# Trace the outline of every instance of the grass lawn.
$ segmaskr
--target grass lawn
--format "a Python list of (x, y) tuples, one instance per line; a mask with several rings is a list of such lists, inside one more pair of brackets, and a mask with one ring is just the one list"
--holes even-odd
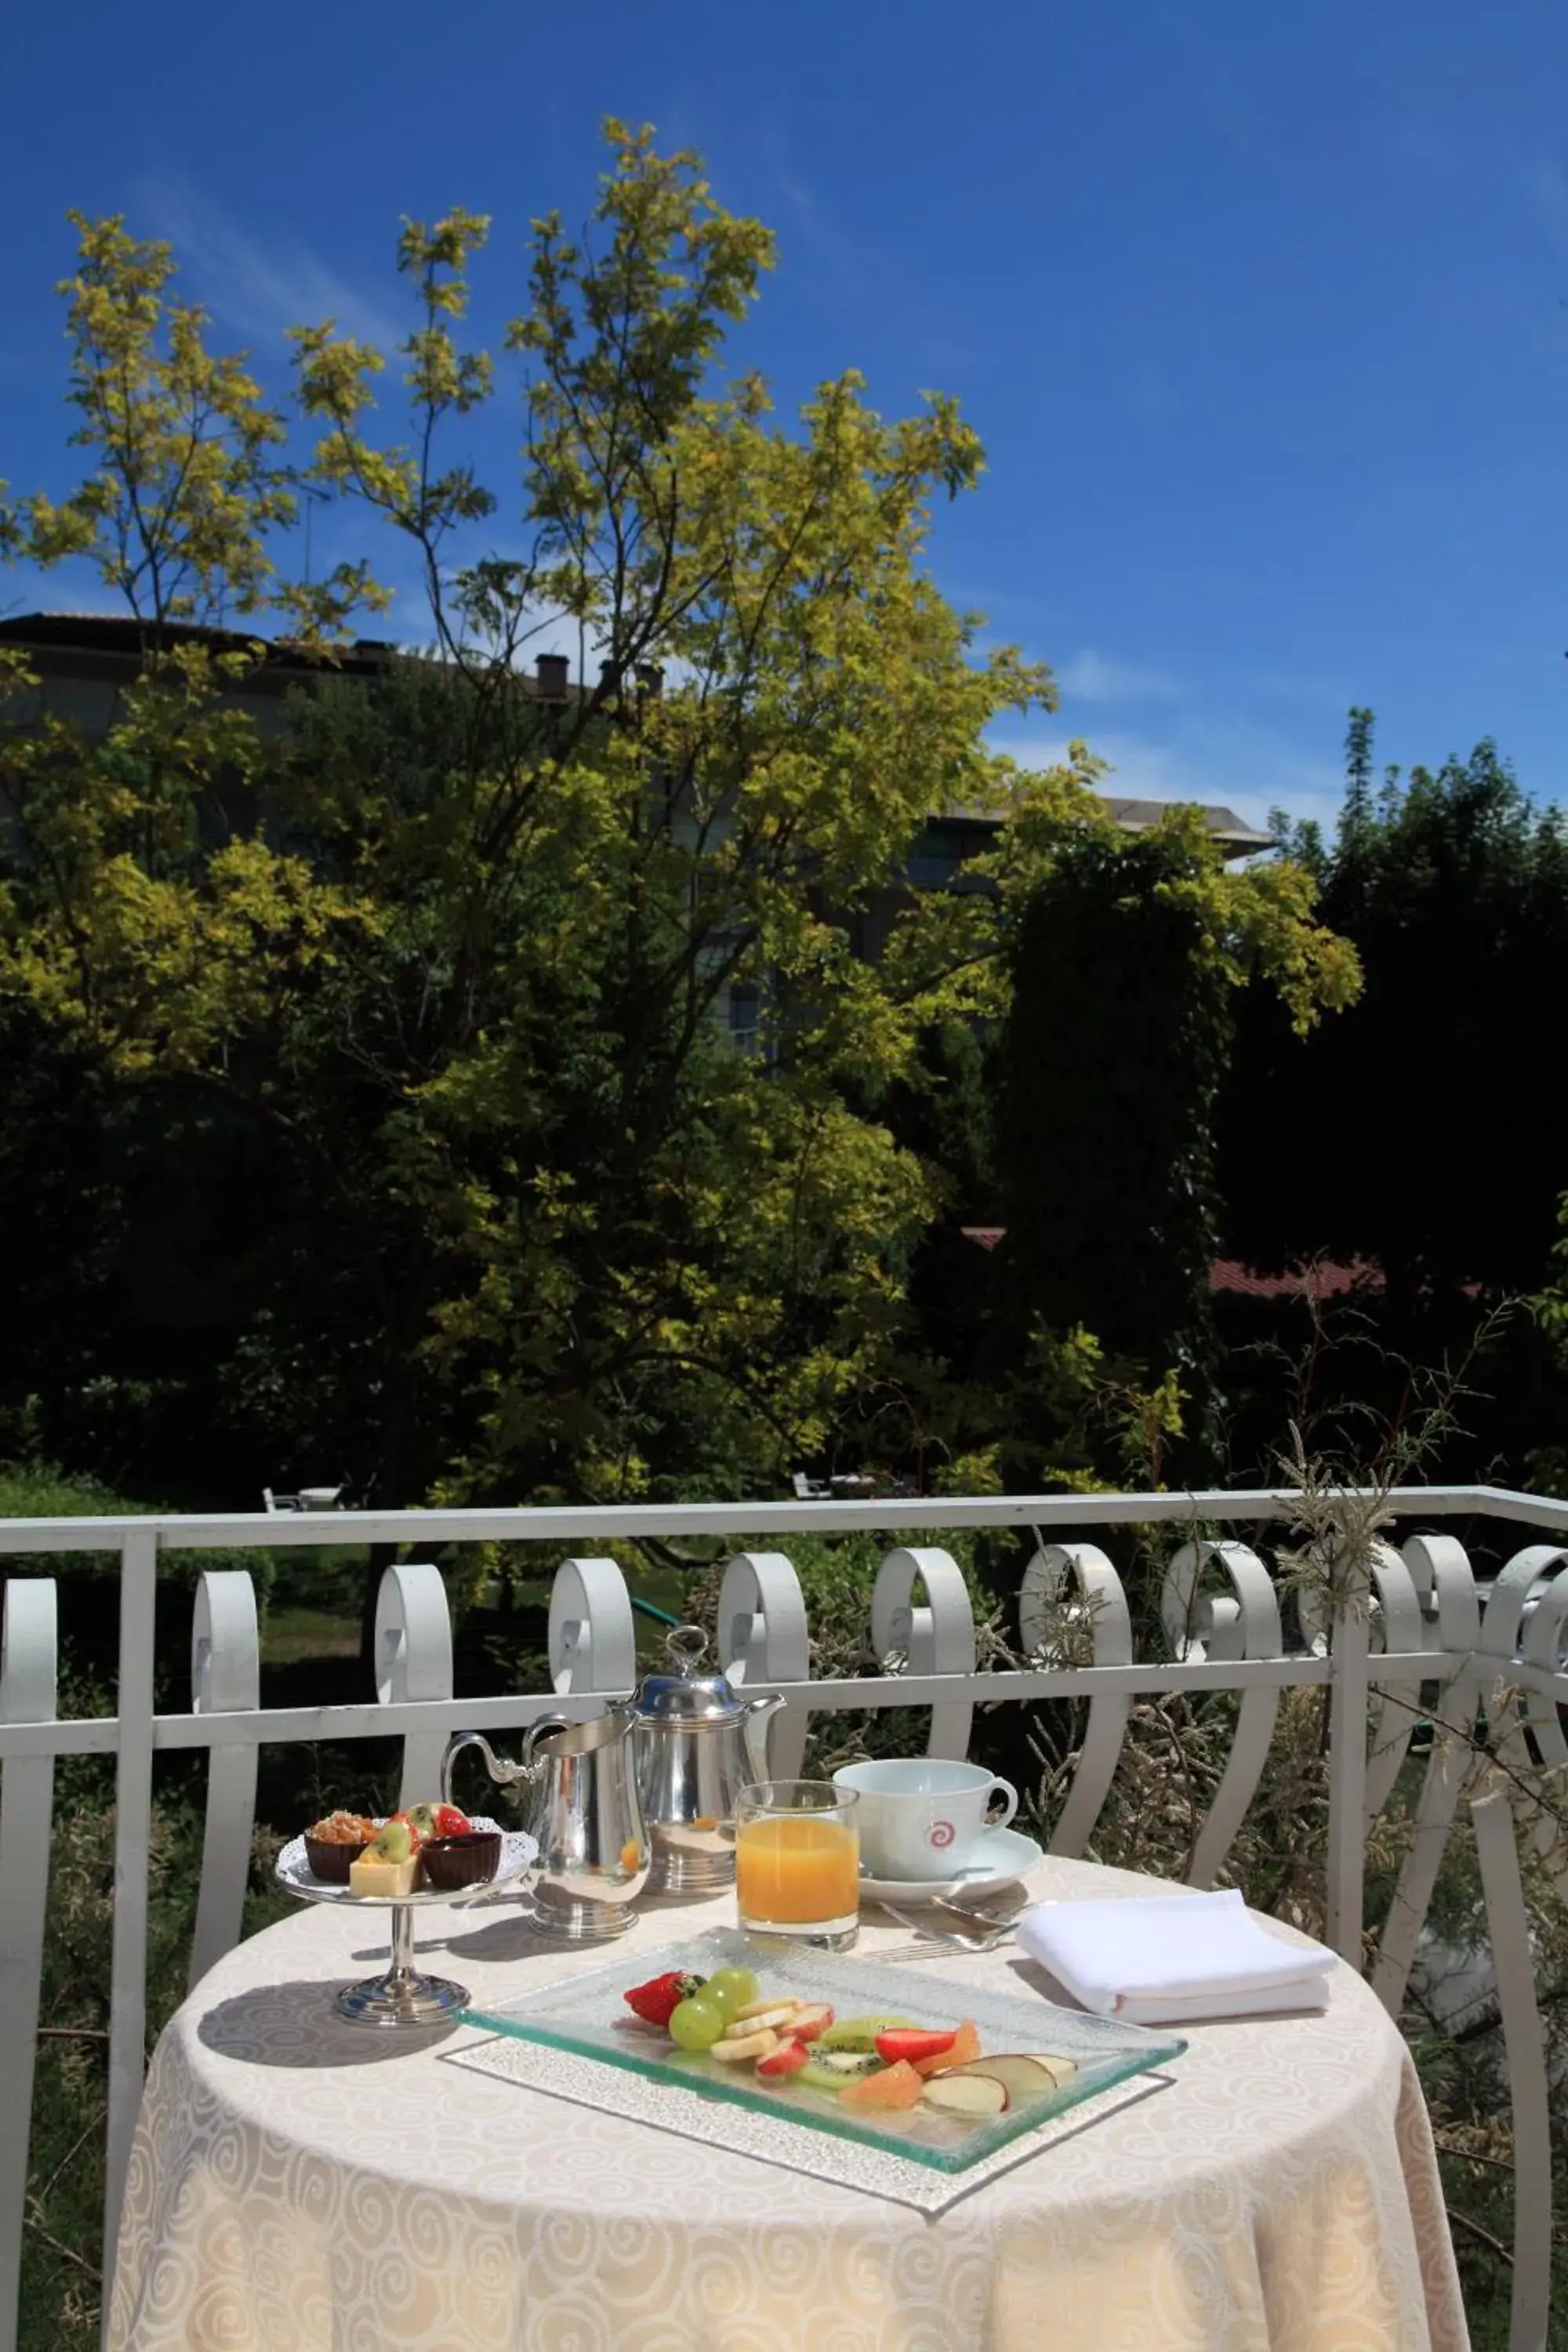
[(360, 1636), (359, 1626), (356, 1619), (327, 1610), (289, 1603), (269, 1611), (262, 1643), (262, 1660), (268, 1665), (293, 1664), (308, 1659), (358, 1657)]

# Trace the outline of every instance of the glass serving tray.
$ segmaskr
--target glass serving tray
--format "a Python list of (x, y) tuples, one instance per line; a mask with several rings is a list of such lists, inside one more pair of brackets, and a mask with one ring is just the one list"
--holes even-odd
[[(717, 1931), (658, 1948), (508, 2000), (462, 2010), (459, 2021), (588, 2058), (719, 2101), (889, 2151), (935, 2170), (957, 2174), (1093, 2095), (1184, 2053), (1184, 2039), (1060, 2008), (1029, 1992), (1005, 1993), (919, 1970), (798, 1948), (763, 1950), (739, 1932)], [(1074, 2060), (1078, 2071), (1063, 2088), (1022, 2100), (997, 2116), (974, 2122), (924, 2107), (895, 2112), (847, 2111), (833, 2097), (783, 2080), (774, 2084), (758, 2079), (751, 2066), (731, 2067), (702, 2053), (680, 2052), (661, 2032), (633, 2019), (621, 1996), (629, 1986), (674, 1969), (707, 1977), (726, 1965), (751, 1968), (763, 1993), (793, 1994), (831, 2005), (839, 2021), (858, 2014), (899, 2014), (937, 2031), (973, 2021), (986, 2055), (1050, 2052)]]

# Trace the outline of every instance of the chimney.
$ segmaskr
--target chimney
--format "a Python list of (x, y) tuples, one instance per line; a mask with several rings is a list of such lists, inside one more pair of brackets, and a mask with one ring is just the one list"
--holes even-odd
[(540, 654), (536, 659), (537, 693), (540, 698), (553, 701), (566, 700), (569, 691), (569, 661), (567, 656), (552, 654)]
[(656, 701), (661, 698), (664, 673), (661, 666), (649, 663), (641, 663), (637, 666), (636, 677), (639, 689), (649, 700)]

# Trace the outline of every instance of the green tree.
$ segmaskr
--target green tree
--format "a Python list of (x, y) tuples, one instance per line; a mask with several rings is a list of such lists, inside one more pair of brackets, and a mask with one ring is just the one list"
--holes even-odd
[(1378, 1264), (1396, 1308), (1458, 1296), (1467, 1284), (1495, 1292), (1533, 1287), (1541, 1279), (1568, 1165), (1568, 1115), (1540, 1079), (1540, 1038), (1552, 1034), (1568, 985), (1568, 837), (1557, 811), (1535, 809), (1490, 741), (1437, 769), (1387, 770), (1380, 788), (1372, 783), (1372, 713), (1351, 713), (1346, 800), (1333, 843), (1275, 819), (1289, 848), (1319, 882), (1322, 917), (1354, 944), (1365, 973), (1364, 993), (1344, 1018), (1300, 1037), (1265, 1000), (1247, 1003), (1222, 1111), (1222, 1187), (1229, 1245), (1254, 1265), (1273, 1268), (1321, 1253)]
[[(896, 425), (868, 411), (853, 374), (825, 385), (793, 434), (773, 425), (758, 381), (714, 382), (721, 331), (752, 300), (770, 240), (716, 205), (691, 161), (614, 128), (591, 258), (546, 221), (537, 230), (529, 307), (506, 339), (524, 362), (530, 432), (521, 500), (528, 558), (452, 554), (499, 503), (461, 459), (437, 464), (438, 437), (491, 389), (490, 362), (458, 343), (483, 223), (466, 214), (404, 232), (399, 257), (420, 307), (403, 354), (414, 415), (406, 445), (373, 446), (366, 426), (380, 357), (319, 327), (297, 337), (300, 406), (319, 429), (312, 481), (415, 541), (424, 557), (438, 662), (413, 663), (372, 699), (342, 688), (309, 698), (280, 759), (268, 764), (219, 689), (249, 658), (182, 637), (184, 618), (295, 598), (268, 566), (291, 485), (233, 479), (226, 547), (163, 451), (155, 565), (126, 557), (146, 447), (169, 431), (163, 370), (240, 380), (191, 356), (201, 323), (165, 299), (171, 257), (84, 224), (86, 299), (72, 290), (79, 381), (96, 384), (132, 352), (132, 400), (86, 414), (105, 489), (13, 510), (12, 539), (37, 561), (79, 551), (105, 514), (117, 518), (103, 561), (132, 595), (153, 581), (148, 663), (109, 740), (93, 747), (30, 719), (7, 736), (5, 782), (16, 827), (0, 985), (120, 1082), (255, 1122), (268, 1139), (279, 1283), (230, 1366), (230, 1390), (282, 1433), (298, 1419), (389, 1504), (443, 1488), (634, 1493), (652, 1475), (768, 1478), (814, 1447), (900, 1318), (901, 1258), (931, 1207), (927, 1175), (874, 1114), (923, 1021), (979, 1002), (988, 908), (910, 908), (879, 971), (847, 953), (846, 917), (886, 882), (927, 811), (987, 772), (982, 730), (999, 708), (1048, 698), (1048, 679), (1005, 651), (983, 661), (921, 568), (929, 500), (978, 478), (979, 445), (947, 400)], [(522, 649), (566, 619), (600, 658), (598, 681), (546, 699), (519, 674)], [(198, 820), (217, 779), (238, 772), (250, 783), (258, 819), (213, 847)], [(760, 1051), (733, 1051), (716, 1017), (736, 988), (757, 994)], [(247, 407), (242, 449), (276, 445)], [(362, 566), (342, 593), (374, 593)]]
[(1208, 1287), (1221, 1224), (1213, 1136), (1215, 1105), (1232, 1049), (1237, 999), (1253, 978), (1263, 979), (1279, 1018), (1305, 1033), (1320, 1005), (1343, 1007), (1358, 985), (1354, 954), (1311, 923), (1312, 885), (1300, 866), (1277, 860), (1230, 872), (1195, 810), (1174, 811), (1150, 832), (1127, 835), (1108, 823), (1074, 828), (1022, 902), (1010, 940), (1011, 997), (993, 1060), (1001, 1213), (1007, 1234), (997, 1259), (1015, 1361), (1050, 1335), (1086, 1327), (1110, 1360), (1094, 1372), (1104, 1382), (1120, 1363), (1121, 1387), (1165, 1383), (1165, 1434), (1199, 1440), (1188, 1466), (1200, 1473), (1214, 1456), (1216, 1352)]
[[(1087, 753), (1038, 776), (987, 753), (984, 732), (1001, 709), (1051, 705), (1049, 675), (1007, 648), (977, 655), (974, 622), (944, 602), (925, 566), (931, 504), (977, 483), (980, 444), (949, 398), (891, 424), (869, 408), (853, 371), (826, 383), (786, 430), (755, 375), (721, 373), (723, 345), (773, 259), (767, 231), (720, 206), (695, 163), (613, 123), (590, 244), (537, 224), (527, 296), (499, 362), (465, 341), (469, 281), (489, 223), (465, 211), (405, 227), (397, 256), (416, 314), (400, 353), (409, 420), (401, 439), (378, 432), (384, 356), (318, 324), (295, 333), (296, 407), (314, 444), (296, 463), (243, 363), (206, 355), (204, 321), (172, 297), (172, 256), (89, 222), (68, 299), (91, 476), (74, 499), (8, 510), (11, 546), (44, 562), (89, 551), (145, 615), (146, 660), (106, 741), (89, 745), (32, 712), (17, 669), (0, 770), (14, 834), (0, 908), (0, 992), (118, 1088), (258, 1144), (250, 1181), (268, 1258), (222, 1379), (234, 1409), (277, 1446), (289, 1435), (386, 1505), (449, 1493), (599, 1496), (767, 1484), (825, 1447), (900, 1358), (910, 1255), (944, 1198), (941, 1165), (892, 1132), (893, 1087), (920, 1082), (921, 1034), (995, 1016), (1008, 987), (1003, 950), (1016, 908), (1097, 808)], [(418, 552), (434, 651), (368, 694), (322, 677), (273, 758), (223, 693), (266, 648), (191, 634), (198, 616), (279, 613), (323, 656), (354, 604), (379, 599), (368, 559), (308, 593), (274, 567), (304, 484)], [(1009, 823), (974, 891), (897, 894), (906, 851), (933, 809), (995, 806)], [(528, 436), (510, 501), (449, 446), (510, 363), (520, 372)], [(1332, 991), (1332, 963), (1303, 889), (1270, 901), (1273, 964), (1300, 1003)], [(851, 953), (850, 924), (889, 891), (896, 910), (875, 967)], [(576, 682), (527, 679), (524, 659), (571, 633)], [(742, 1001), (753, 1051), (728, 1042), (725, 1007)]]

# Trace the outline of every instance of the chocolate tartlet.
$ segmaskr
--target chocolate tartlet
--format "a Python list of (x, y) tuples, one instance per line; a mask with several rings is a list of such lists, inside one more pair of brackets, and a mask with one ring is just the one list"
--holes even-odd
[(340, 1811), (317, 1823), (303, 1834), (306, 1858), (312, 1875), (327, 1883), (348, 1885), (352, 1864), (367, 1851), (376, 1833), (377, 1823), (368, 1818)]
[(490, 1880), (499, 1869), (501, 1853), (501, 1838), (500, 1831), (474, 1830), (466, 1834), (426, 1840), (419, 1851), (426, 1888), (452, 1893)]

